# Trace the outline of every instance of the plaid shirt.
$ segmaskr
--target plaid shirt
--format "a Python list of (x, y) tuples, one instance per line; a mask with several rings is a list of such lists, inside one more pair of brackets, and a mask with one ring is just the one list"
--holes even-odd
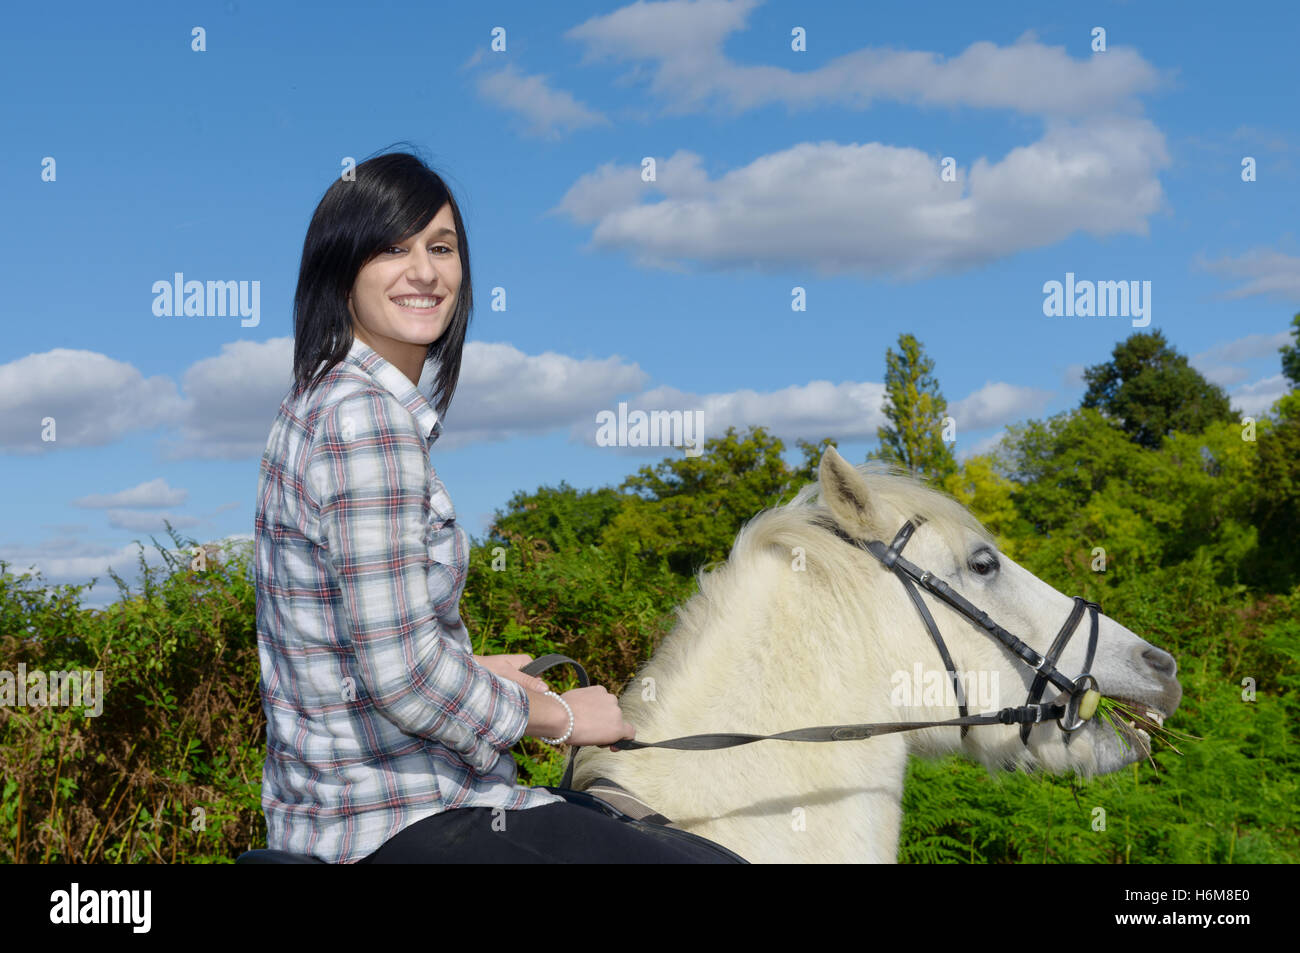
[(281, 405), (261, 462), (255, 523), (256, 616), (267, 739), (262, 795), (270, 848), (305, 853), (333, 862), (355, 863), (416, 820), (445, 810), (470, 806), (524, 809), (563, 800), (545, 790), (518, 785), (510, 749), (524, 733), (529, 713), (525, 690), (472, 661), (472, 644), (458, 610), (468, 568), (469, 540), (429, 459), (430, 448), (442, 425), (429, 399), (436, 363), (426, 362), (420, 388), (369, 346), (356, 339), (347, 356), (304, 396), (289, 394)]

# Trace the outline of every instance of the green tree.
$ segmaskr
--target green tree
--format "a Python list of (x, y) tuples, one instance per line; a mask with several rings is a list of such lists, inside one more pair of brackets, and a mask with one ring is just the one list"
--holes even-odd
[(1261, 427), (1257, 442), (1257, 470), (1255, 488), (1254, 522), (1259, 532), (1259, 550), (1252, 575), (1266, 588), (1281, 592), (1300, 581), (1300, 498), (1300, 391), (1294, 390), (1274, 405), (1278, 418), (1275, 426)]
[(947, 406), (935, 377), (933, 361), (925, 355), (921, 345), (912, 334), (901, 334), (899, 340), (899, 353), (889, 348), (886, 357), (886, 398), (883, 411), (890, 424), (877, 429), (881, 446), (872, 456), (901, 466), (920, 476), (936, 481), (942, 481), (956, 472), (957, 464), (950, 447), (943, 441), (942, 432)]
[(966, 458), (958, 471), (946, 478), (942, 485), (942, 489), (971, 511), (997, 539), (1000, 548), (1015, 558), (1014, 541), (1011, 534), (1017, 524), (1017, 515), (1012, 496), (1017, 486), (997, 471), (995, 456), (986, 454)]
[(558, 487), (543, 486), (533, 493), (517, 492), (510, 499), (504, 512), (497, 510), (490, 536), (498, 540), (506, 540), (513, 535), (532, 540), (543, 540), (553, 552), (598, 544), (602, 532), (622, 507), (624, 500), (617, 491), (609, 487), (592, 490), (578, 490), (562, 481)]
[(1284, 346), (1280, 349), (1282, 356), (1282, 373), (1290, 382), (1293, 389), (1300, 387), (1300, 312), (1293, 317), (1291, 333), (1294, 339), (1294, 343)]
[(757, 426), (741, 437), (730, 427), (722, 437), (707, 439), (702, 455), (665, 460), (654, 467), (644, 466), (619, 487), (628, 494), (623, 507), (603, 534), (602, 544), (651, 560), (664, 559), (673, 571), (687, 576), (705, 564), (725, 559), (740, 527), (762, 509), (776, 505), (791, 481), (791, 471), (782, 458), (783, 442)]
[(1089, 386), (1080, 406), (1089, 409), (1096, 409), (1118, 424), (1131, 440), (1147, 448), (1158, 448), (1163, 438), (1171, 432), (1201, 433), (1211, 422), (1234, 420), (1229, 401), (1223, 389), (1208, 381), (1179, 354), (1158, 331), (1135, 333), (1114, 347), (1111, 361), (1088, 368), (1083, 375)]
[[(1251, 575), (1249, 566), (1257, 535), (1251, 511), (1257, 494), (1255, 445), (1241, 439), (1241, 426), (1234, 422), (1213, 422), (1201, 434), (1172, 433), (1158, 450), (1143, 448), (1093, 409), (1079, 409), (1013, 428), (1004, 443), (1002, 470), (1016, 485), (1011, 495), (1020, 523), (1008, 532), (1016, 538), (1016, 559), (1044, 578), (1076, 587), (1110, 584), (1125, 577), (1206, 559), (1212, 575), (1227, 586)], [(1105, 571), (1092, 567), (1098, 547), (1105, 553)]]
[(1251, 567), (1253, 576), (1265, 588), (1282, 591), (1300, 581), (1300, 550), (1295, 543), (1300, 537), (1300, 389), (1300, 314), (1295, 314), (1292, 323), (1292, 334), (1296, 342), (1281, 348), (1283, 374), (1291, 383), (1292, 389), (1275, 402), (1271, 410), (1271, 420), (1261, 420), (1256, 446), (1258, 466), (1255, 483), (1256, 489), (1254, 520), (1259, 532), (1259, 548)]

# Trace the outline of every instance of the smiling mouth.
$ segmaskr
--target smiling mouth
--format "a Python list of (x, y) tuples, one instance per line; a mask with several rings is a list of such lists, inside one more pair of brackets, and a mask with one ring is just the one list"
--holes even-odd
[(402, 310), (418, 314), (427, 314), (436, 310), (445, 298), (437, 296), (406, 296), (398, 298), (389, 298)]

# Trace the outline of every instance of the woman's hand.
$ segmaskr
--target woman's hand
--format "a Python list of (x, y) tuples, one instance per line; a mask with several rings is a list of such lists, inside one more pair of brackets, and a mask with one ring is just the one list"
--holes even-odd
[(635, 737), (635, 727), (625, 721), (616, 697), (608, 692), (604, 686), (593, 685), (583, 688), (573, 689), (562, 696), (573, 711), (574, 725), (573, 731), (567, 743), (574, 746), (589, 745), (608, 747), (614, 742)]
[(533, 657), (527, 654), (499, 654), (482, 656), (474, 655), (474, 661), (501, 677), (519, 684), (529, 691), (544, 693), (550, 689), (547, 683), (538, 677), (525, 674), (519, 670), (532, 661)]
[[(573, 712), (574, 726), (567, 743), (574, 746), (591, 745), (606, 747), (617, 741), (635, 738), (635, 727), (624, 720), (616, 698), (602, 686), (594, 685), (565, 692), (563, 698)], [(568, 714), (561, 705), (545, 695), (550, 688), (542, 679), (522, 673), (520, 669), (532, 661), (533, 657), (527, 654), (503, 654), (483, 656), (474, 655), (474, 660), (497, 675), (520, 684), (528, 691), (542, 697), (530, 696), (530, 716), (527, 733), (533, 736), (561, 736), (567, 730)], [(556, 724), (563, 725), (557, 729), (552, 728)]]
[[(594, 745), (607, 748), (615, 742), (635, 738), (635, 727), (624, 720), (616, 698), (602, 686), (594, 685), (572, 690), (561, 696), (573, 714), (573, 728), (565, 743), (574, 746)], [(525, 733), (537, 738), (562, 737), (569, 731), (568, 710), (551, 696), (530, 693), (529, 721)]]

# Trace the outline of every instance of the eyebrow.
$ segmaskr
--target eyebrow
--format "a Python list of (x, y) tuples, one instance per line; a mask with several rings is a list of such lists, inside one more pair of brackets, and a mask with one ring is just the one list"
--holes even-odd
[[(441, 227), (434, 232), (431, 238), (446, 237), (457, 238), (457, 233), (453, 228)], [(399, 240), (399, 243), (412, 240), (417, 236), (413, 234)]]

